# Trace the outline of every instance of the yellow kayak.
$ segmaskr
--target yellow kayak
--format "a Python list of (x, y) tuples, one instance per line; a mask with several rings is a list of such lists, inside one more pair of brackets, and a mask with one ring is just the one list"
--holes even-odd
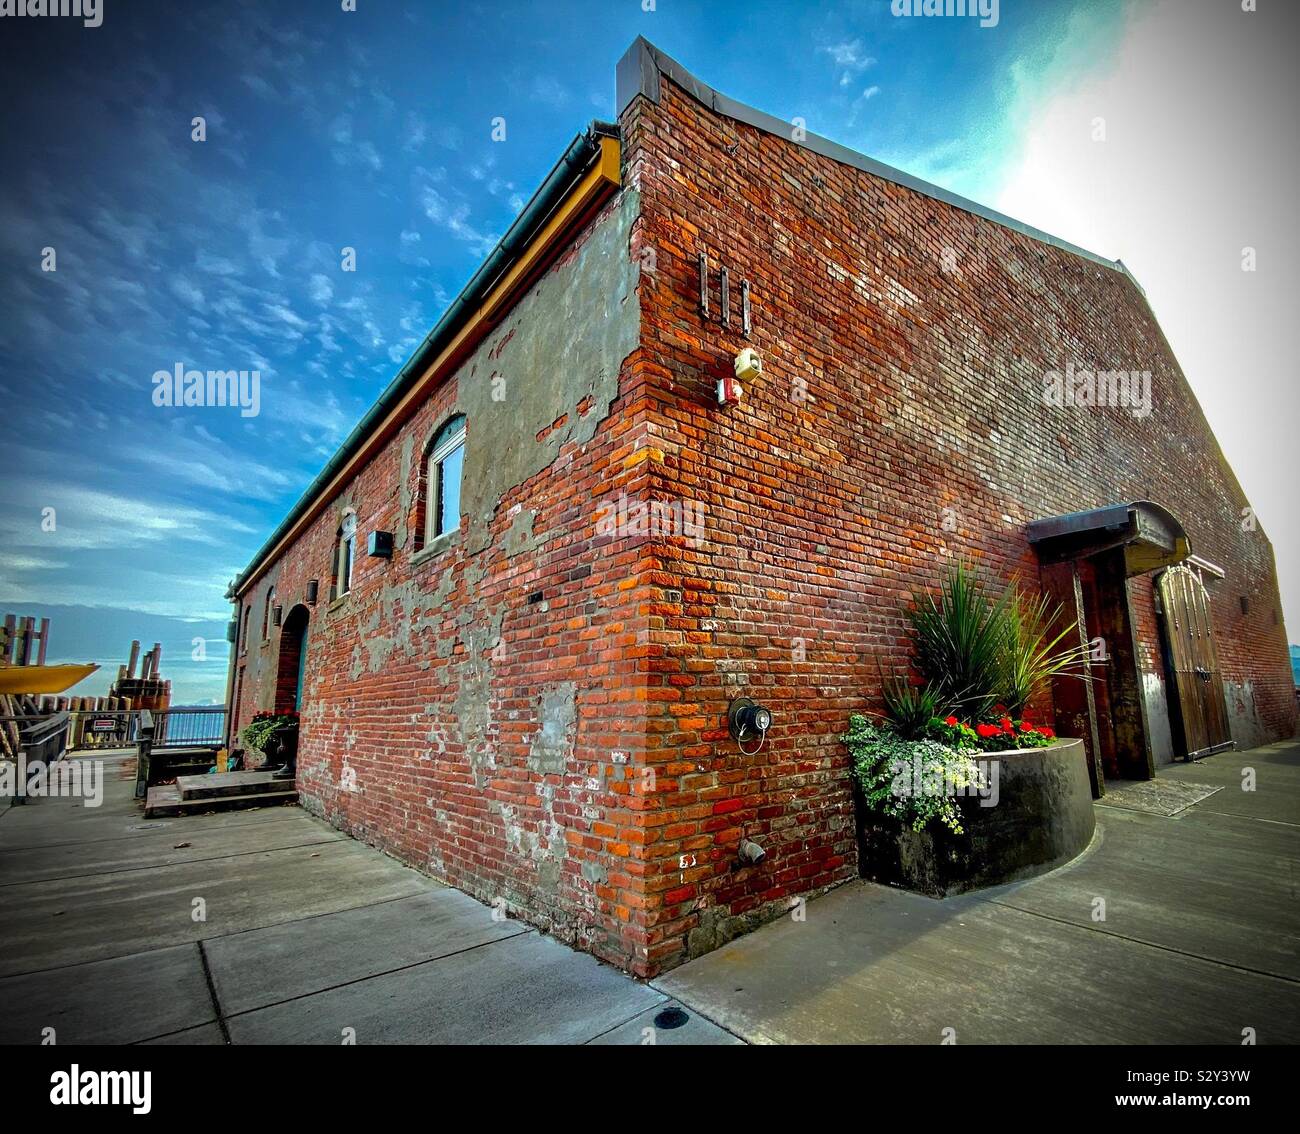
[(99, 664), (83, 664), (8, 666), (0, 666), (0, 695), (15, 694), (53, 694), (63, 692), (99, 669)]

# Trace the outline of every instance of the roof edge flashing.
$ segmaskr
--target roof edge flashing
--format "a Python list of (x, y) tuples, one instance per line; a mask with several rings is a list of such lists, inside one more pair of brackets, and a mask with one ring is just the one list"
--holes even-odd
[(1129, 278), (1145, 297), (1145, 292), (1121, 261), (1107, 258), (901, 170), (878, 161), (827, 138), (805, 130), (797, 143), (793, 138), (794, 125), (731, 98), (709, 86), (639, 35), (619, 62), (617, 69), (617, 112), (619, 117), (638, 94), (657, 104), (660, 100), (660, 76), (664, 75), (698, 101), (718, 113), (837, 161), (987, 220), (1032, 239), (1110, 269)]
[(229, 600), (236, 602), (265, 571), (272, 555), (321, 501), (340, 472), (400, 406), (405, 394), (417, 385), (465, 326), (472, 324), (479, 309), (516, 264), (523, 260), (566, 198), (578, 189), (586, 176), (603, 161), (605, 138), (617, 147), (618, 125), (597, 120), (575, 136), (511, 225), (373, 403), (227, 590)]

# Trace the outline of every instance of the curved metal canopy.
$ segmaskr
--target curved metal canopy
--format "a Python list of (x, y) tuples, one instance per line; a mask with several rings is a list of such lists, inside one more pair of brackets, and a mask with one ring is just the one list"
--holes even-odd
[(1031, 521), (1026, 527), (1027, 538), (1036, 548), (1042, 562), (1059, 562), (1086, 557), (1123, 547), (1127, 574), (1133, 576), (1181, 562), (1191, 554), (1190, 540), (1180, 522), (1168, 509), (1152, 501), (1137, 501), (1125, 504), (1118, 504)]

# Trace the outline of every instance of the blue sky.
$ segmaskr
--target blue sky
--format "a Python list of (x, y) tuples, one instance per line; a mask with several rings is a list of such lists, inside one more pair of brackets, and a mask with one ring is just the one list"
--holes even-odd
[[(0, 520), (0, 610), (54, 614), (53, 656), (119, 662), (133, 636), (164, 641), (164, 668), (182, 701), (222, 699), (226, 662), (224, 589), (454, 296), (572, 137), (592, 118), (614, 116), (614, 64), (639, 33), (728, 94), (953, 189), (1007, 211), (1133, 265), (1142, 239), (1106, 218), (1126, 210), (1087, 184), (1043, 198), (1033, 187), (1058, 159), (1037, 154), (1055, 107), (1084, 86), (1112, 81), (1149, 5), (1002, 0), (996, 29), (965, 20), (896, 20), (885, 2), (810, 5), (659, 0), (648, 13), (639, 0), (470, 4), (359, 0), (355, 14), (332, 0), (188, 3), (105, 0), (103, 26), (87, 30), (73, 20), (8, 20), (0, 32), (18, 65), (0, 75), (6, 129), (0, 139), (0, 393), (7, 422)], [(261, 413), (252, 419), (223, 408), (164, 409), (151, 403), (152, 374), (175, 366), (261, 370)], [(1217, 410), (1199, 389), (1213, 423), (1233, 436), (1232, 406)], [(342, 248), (356, 248), (357, 271), (340, 271)], [(207, 141), (190, 139), (195, 115), (207, 118)], [(57, 272), (40, 271), (44, 247), (56, 249)], [(1169, 301), (1195, 327), (1194, 300)], [(206, 660), (190, 658), (194, 637), (208, 639)], [(506, 118), (506, 141), (492, 141), (492, 119)], [(43, 530), (42, 509), (55, 508), (55, 530)], [(1135, 247), (1104, 246), (1127, 232)]]

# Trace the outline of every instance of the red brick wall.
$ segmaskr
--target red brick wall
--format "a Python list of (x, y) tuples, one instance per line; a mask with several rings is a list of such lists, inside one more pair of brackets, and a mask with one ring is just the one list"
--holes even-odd
[[(595, 536), (596, 503), (607, 494), (640, 492), (645, 481), (635, 355), (612, 360), (617, 397), (589, 440), (561, 443), (552, 462), (487, 506), (485, 546), (478, 547), (468, 514), (453, 546), (418, 554), (423, 450), (441, 425), (468, 402), (493, 407), (482, 388), (499, 374), (503, 349), (550, 349), (522, 302), (282, 554), (245, 597), (257, 612), (272, 583), (286, 614), (306, 597), (309, 579), (320, 579), (319, 601), (310, 611), (297, 783), (305, 806), (340, 828), (457, 887), (621, 965), (634, 966), (638, 947), (640, 810), (647, 806), (634, 775), (644, 751), (644, 682), (637, 677), (647, 631), (637, 541)], [(489, 423), (488, 408), (468, 415), (464, 478), (485, 478), (508, 446), (542, 444), (520, 423), (514, 386)], [(554, 312), (583, 301), (570, 270), (589, 240), (634, 203), (619, 197), (531, 291)], [(239, 727), (276, 697), (279, 629), (268, 642), (251, 642), (238, 703)], [(358, 550), (351, 593), (329, 601), (337, 529), (347, 508), (356, 509)], [(562, 418), (604, 412), (590, 397), (565, 402), (561, 383), (544, 432), (563, 429)], [(365, 556), (366, 535), (375, 529), (397, 533), (392, 561)], [(508, 375), (511, 383), (547, 383), (550, 376), (540, 367)], [(633, 345), (637, 320), (635, 294), (627, 307)], [(568, 333), (562, 315), (548, 333)]]
[[(1270, 548), (1262, 532), (1241, 530), (1242, 497), (1141, 295), (1125, 276), (710, 112), (664, 79), (660, 104), (637, 98), (622, 117), (625, 191), (541, 284), (554, 283), (619, 207), (636, 207), (626, 252), (639, 274), (640, 344), (617, 365), (617, 396), (588, 440), (560, 445), (553, 460), (496, 500), (482, 543), (463, 527), (458, 544), (433, 557), (414, 555), (422, 447), (477, 383), (489, 381), (511, 338), (528, 343), (545, 331), (517, 309), (251, 589), (254, 618), (272, 581), (286, 614), (318, 577), (322, 599), (311, 612), (299, 781), (305, 804), (357, 837), (645, 976), (705, 950), (856, 872), (853, 807), (842, 735), (850, 712), (876, 705), (881, 675), (904, 664), (904, 605), (957, 555), (976, 559), (998, 577), (1038, 576), (1023, 525), (1037, 517), (1149, 496), (1170, 507), (1186, 524), (1196, 550), (1229, 571), (1218, 591), (1252, 595), (1249, 617), (1216, 596), (1213, 609), (1225, 675), (1250, 685), (1254, 726), (1268, 738), (1294, 730), (1294, 712)], [(1152, 370), (1156, 412), (1141, 421), (1121, 410), (1056, 410), (1041, 402), (1042, 373), (1065, 364)], [(702, 507), (701, 535), (595, 531), (597, 507), (620, 496)], [(344, 507), (358, 511), (358, 547), (375, 528), (400, 533), (392, 562), (359, 557), (352, 595), (327, 602), (336, 529)], [(739, 280), (753, 283), (753, 337), (767, 368), (739, 408), (718, 409), (712, 387), (740, 347)], [(742, 690), (769, 705), (777, 723), (761, 753), (740, 754), (722, 724), (729, 699)], [(732, 270), (732, 327), (705, 319), (697, 311), (696, 253)], [(238, 707), (241, 723), (274, 698), (276, 644), (250, 644)], [(466, 479), (500, 447), (523, 443), (469, 415)], [(533, 439), (540, 445), (593, 407), (558, 402)], [(1149, 585), (1131, 583), (1140, 645), (1150, 640)], [(736, 846), (748, 836), (767, 850), (762, 865), (737, 869)], [(557, 364), (540, 351), (527, 380), (546, 384)], [(598, 296), (574, 291), (570, 311), (584, 311)]]
[[(1038, 572), (1023, 526), (1036, 518), (1133, 499), (1155, 498), (1181, 517), (1198, 552), (1229, 571), (1219, 590), (1253, 594), (1250, 618), (1238, 619), (1236, 599), (1213, 604), (1221, 655), (1228, 680), (1250, 680), (1262, 736), (1290, 735), (1296, 722), (1270, 546), (1262, 531), (1242, 531), (1244, 500), (1138, 288), (1124, 275), (714, 113), (664, 78), (659, 104), (637, 97), (621, 122), (656, 269), (642, 285), (644, 344), (653, 364), (652, 443), (665, 454), (655, 471), (658, 491), (703, 501), (707, 519), (703, 547), (675, 546), (666, 552), (650, 699), (652, 752), (674, 788), (650, 848), (651, 960), (668, 965), (782, 909), (790, 898), (851, 876), (855, 863), (847, 757), (839, 740), (849, 712), (877, 704), (880, 674), (901, 663), (904, 603), (956, 556), (973, 557), (999, 578)], [(1154, 413), (1142, 420), (1123, 409), (1053, 408), (1042, 402), (1043, 375), (1070, 362), (1079, 367), (1152, 371)], [(718, 727), (728, 699), (742, 688), (774, 710), (776, 725), (762, 754), (744, 757)], [(713, 386), (745, 344), (759, 348), (766, 368), (738, 408), (718, 409)], [(732, 327), (721, 327), (715, 278), (708, 320), (698, 312), (698, 251), (731, 273)], [(734, 846), (743, 833), (763, 844), (769, 858), (758, 868), (734, 869)], [(753, 283), (753, 338), (740, 335), (739, 280)], [(679, 855), (690, 852), (700, 865), (682, 870)]]

